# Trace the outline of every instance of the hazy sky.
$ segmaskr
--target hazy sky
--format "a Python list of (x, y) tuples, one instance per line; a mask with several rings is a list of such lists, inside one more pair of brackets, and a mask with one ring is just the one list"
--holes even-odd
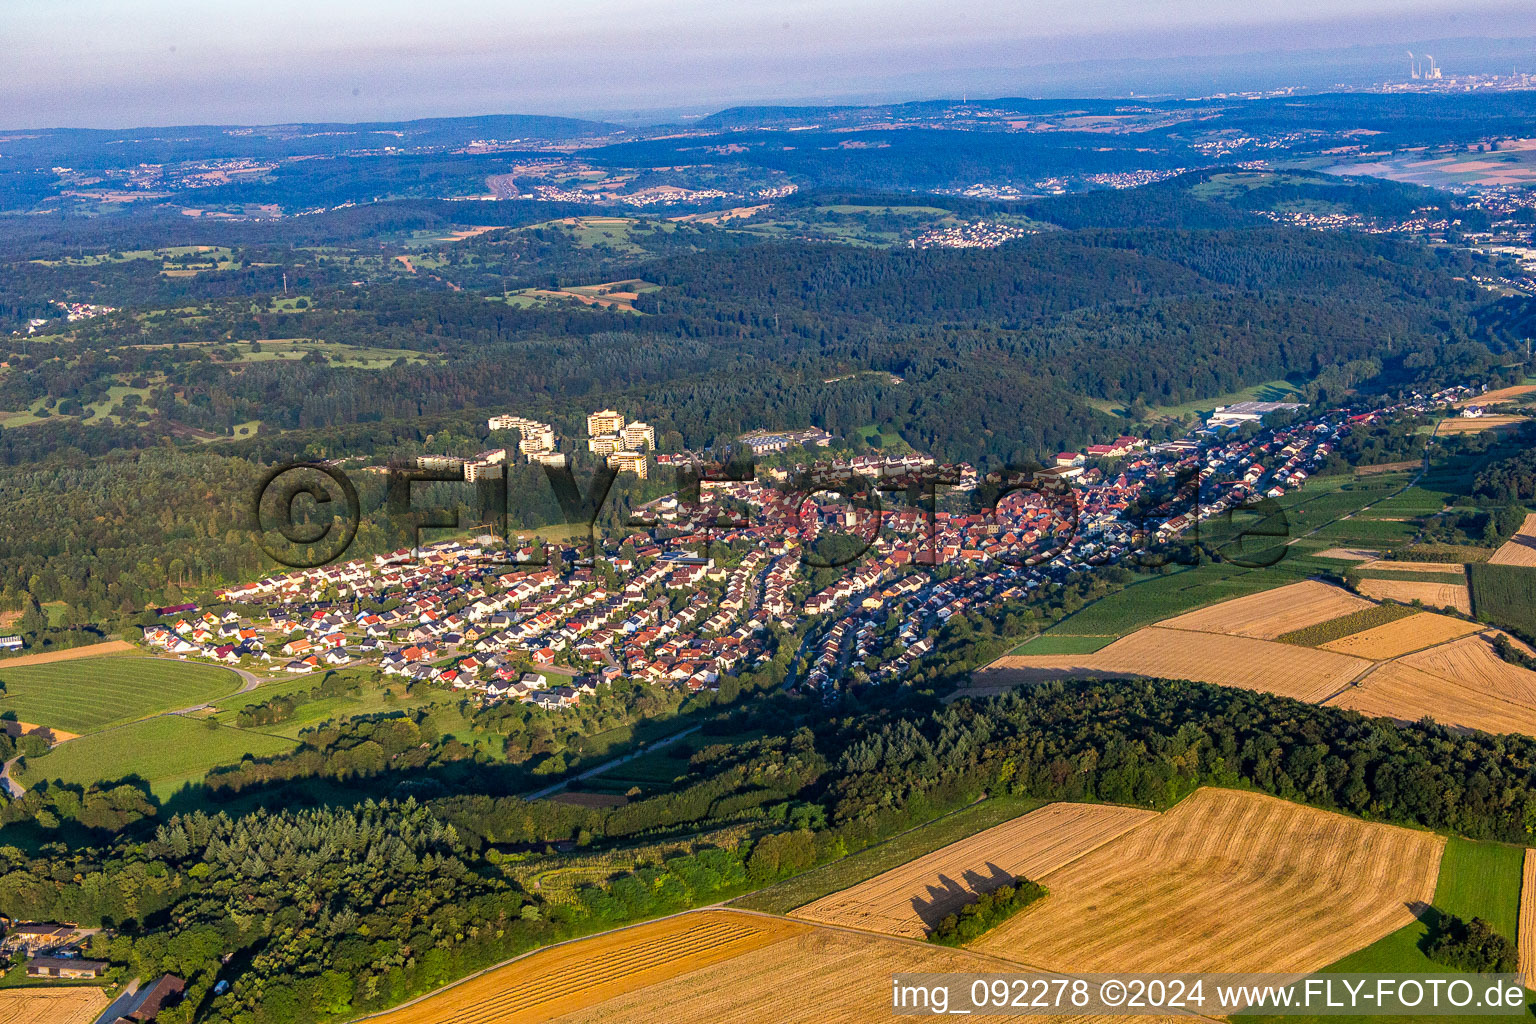
[(1087, 59), (1180, 57), (1395, 43), (1454, 36), (1536, 36), (1532, 0), (951, 0), (861, 0), (812, 3), (801, 0), (563, 0), (540, 4), (502, 0), (0, 0), (0, 127), (91, 126), (380, 119), (499, 112), (575, 114), (667, 107), (713, 108), (729, 103), (894, 95), (950, 95), (974, 72), (980, 92), (1016, 82), (1015, 95), (1044, 91), (1053, 64)]

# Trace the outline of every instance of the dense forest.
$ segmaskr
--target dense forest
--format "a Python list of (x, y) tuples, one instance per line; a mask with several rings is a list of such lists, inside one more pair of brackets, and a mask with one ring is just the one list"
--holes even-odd
[(1530, 447), (1536, 440), (1536, 433), (1526, 429), (1515, 442), (1527, 446), (1505, 458), (1499, 459), (1478, 472), (1473, 489), (1474, 494), (1485, 501), (1504, 503), (1536, 503), (1536, 448)]

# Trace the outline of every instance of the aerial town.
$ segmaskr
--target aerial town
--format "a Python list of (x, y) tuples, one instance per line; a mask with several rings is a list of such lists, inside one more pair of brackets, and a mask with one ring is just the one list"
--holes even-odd
[[(364, 664), (415, 683), (451, 687), (486, 703), (515, 699), (553, 709), (569, 707), (619, 677), (694, 690), (717, 688), (722, 675), (759, 666), (774, 653), (773, 627), (797, 631), (810, 669), (789, 684), (834, 702), (848, 687), (898, 679), (932, 647), (937, 630), (958, 612), (1014, 599), (1177, 540), (1211, 517), (1303, 486), (1350, 429), (1402, 410), (1404, 406), (1307, 416), (1299, 403), (1247, 402), (1217, 408), (1191, 435), (1160, 443), (1129, 436), (1060, 455), (987, 510), (970, 501), (980, 480), (970, 465), (940, 466), (924, 454), (853, 456), (768, 471), (753, 480), (701, 483), (697, 501), (675, 492), (644, 505), (625, 536), (606, 538), (596, 565), (573, 546), (552, 545), (539, 565), (534, 540), (480, 534), (224, 587), (214, 597), (223, 607), (145, 629), (144, 644), (172, 654), (276, 673), (302, 674)], [(588, 448), (618, 468), (643, 474), (655, 438), (650, 427), (607, 408), (588, 416)], [(522, 454), (533, 463), (553, 458), (556, 439), (547, 423), (499, 415), (489, 425), (523, 432)], [(745, 445), (755, 454), (782, 452), (792, 444), (826, 446), (831, 435), (810, 429), (746, 434)], [(841, 566), (817, 560), (817, 538), (836, 532), (860, 539), (860, 554)], [(928, 506), (875, 498), (925, 483), (938, 497)], [(1410, 402), (1412, 412), (1441, 408), (1472, 393), (1457, 389)], [(500, 450), (464, 461), (466, 479), (503, 464)], [(1149, 516), (1131, 513), (1149, 493), (1167, 497)], [(1268, 429), (1264, 419), (1286, 413), (1290, 424)]]

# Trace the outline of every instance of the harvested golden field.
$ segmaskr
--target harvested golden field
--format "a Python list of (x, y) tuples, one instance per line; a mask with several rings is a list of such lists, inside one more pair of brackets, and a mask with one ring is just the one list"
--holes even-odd
[(1004, 656), (973, 677), (977, 686), (988, 688), (1056, 678), (1135, 676), (1186, 679), (1265, 692), (1315, 702), (1337, 692), (1370, 666), (1370, 662), (1333, 652), (1244, 637), (1153, 627), (1144, 628), (1092, 654), (1066, 655)]
[(1339, 588), (1325, 583), (1310, 580), (1238, 598), (1159, 622), (1160, 627), (1224, 634), (1271, 640), (1283, 634), (1346, 615), (1370, 606), (1370, 602)]
[(44, 664), (81, 658), (124, 653), (141, 653), (132, 645), (119, 639), (102, 643), (56, 651), (27, 655), (0, 660), (0, 667), (13, 667)]
[(793, 911), (791, 917), (921, 939), (943, 918), (976, 897), (1020, 876), (1035, 880), (1156, 816), (1156, 812), (1119, 806), (1060, 803), (1049, 805), (950, 845)]
[(1406, 659), (1383, 664), (1355, 686), (1348, 689), (1327, 703), (1332, 706), (1358, 711), (1370, 717), (1386, 717), (1402, 722), (1413, 722), (1427, 716), (1442, 724), (1459, 729), (1473, 729), (1498, 734), (1514, 732), (1536, 736), (1536, 708), (1467, 686), (1408, 664)]
[(1417, 600), (1430, 607), (1443, 608), (1449, 607), (1466, 614), (1471, 614), (1471, 604), (1469, 590), (1465, 583), (1440, 583), (1421, 581), (1378, 579), (1364, 579), (1359, 582), (1360, 593), (1379, 600), (1390, 599), (1406, 604)]
[(1519, 967), (1526, 989), (1536, 988), (1536, 850), (1526, 849), (1524, 856), (1517, 943), (1519, 959)]
[(108, 1000), (100, 989), (85, 987), (39, 987), (0, 991), (0, 1024), (90, 1024), (107, 1008)]
[(803, 932), (808, 926), (780, 918), (720, 910), (705, 910), (653, 922), (536, 952), (382, 1016), (380, 1024), (539, 1024), (555, 1016), (588, 1007), (631, 990), (656, 983), (702, 967), (710, 967)]
[(1518, 415), (1490, 414), (1475, 418), (1464, 418), (1458, 417), (1444, 419), (1437, 425), (1435, 435), (1440, 436), (1455, 435), (1488, 431), (1506, 430), (1520, 425), (1528, 421), (1529, 417)]
[(1252, 971), (1307, 972), (1320, 968), (1415, 920), (1412, 907), (1426, 906), (1433, 896), (1444, 839), (1433, 834), (1365, 822), (1251, 793), (1203, 788), (1166, 813), (1042, 879), (1051, 894), (975, 942), (977, 951), (1061, 971)]
[(1516, 399), (1536, 391), (1536, 385), (1519, 385), (1492, 390), (1454, 403), (1455, 407), (1480, 406), (1486, 406)]
[(1507, 700), (1536, 707), (1536, 672), (1505, 661), (1499, 657), (1487, 635), (1476, 635), (1400, 658), (1401, 663), (1429, 672), (1467, 687)]
[(1502, 545), (1498, 549), (1489, 559), (1489, 564), (1503, 564), (1525, 566), (1536, 566), (1536, 512), (1527, 516), (1521, 527), (1511, 539)]
[[(1021, 966), (976, 953), (888, 937), (810, 925), (803, 933), (719, 964), (628, 991), (597, 1004), (552, 1018), (550, 1024), (827, 1024), (883, 1024), (893, 1020), (891, 975), (898, 973), (1018, 973)], [(1052, 1018), (1065, 1024), (1123, 1024), (1123, 1018), (1077, 1016)], [(1037, 1017), (1006, 1015), (986, 1018), (990, 1021), (1039, 1021)]]
[(1321, 645), (1321, 650), (1377, 660), (1387, 660), (1475, 633), (1485, 628), (1478, 624), (1431, 612), (1420, 612)]

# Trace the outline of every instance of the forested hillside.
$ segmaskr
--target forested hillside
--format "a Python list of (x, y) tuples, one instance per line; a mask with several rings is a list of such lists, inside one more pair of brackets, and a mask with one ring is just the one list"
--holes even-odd
[[(1488, 303), (1468, 280), (1468, 256), (1386, 238), (1293, 230), (1195, 195), (1199, 180), (1035, 202), (1028, 216), (1056, 226), (991, 249), (893, 249), (765, 238), (726, 227), (661, 221), (539, 222), (531, 204), (495, 204), (480, 234), (420, 267), (366, 239), (445, 229), (440, 206), (404, 204), (396, 213), (342, 211), (309, 225), (279, 222), (262, 243), (255, 225), (221, 226), (218, 250), (132, 250), (60, 261), (58, 238), (34, 239), (50, 262), (15, 261), (13, 312), (26, 314), (39, 294), (114, 305), (117, 311), (74, 322), (54, 319), (35, 335), (0, 339), (0, 409), (25, 410), (30, 424), (7, 419), (0, 440), (0, 513), (38, 526), (7, 541), (5, 601), (64, 601), (74, 619), (117, 614), (261, 569), (240, 517), (241, 486), (270, 460), (348, 456), (384, 458), (452, 438), (467, 454), (490, 443), (484, 417), (503, 410), (542, 417), (577, 437), (586, 409), (616, 405), (654, 425), (664, 448), (717, 446), (750, 429), (820, 426), (842, 439), (876, 422), (941, 460), (1021, 463), (1134, 429), (1162, 437), (1184, 425), (1157, 412), (1286, 377), (1311, 401), (1498, 375), (1527, 356), (1518, 302)], [(556, 301), (508, 302), (508, 289), (543, 276), (547, 286), (631, 274), (650, 283), (627, 312)], [(223, 440), (194, 457), (132, 456), (200, 433)], [(38, 503), (74, 494), (97, 513), (61, 516)], [(316, 342), (303, 358), (286, 357), (285, 338)], [(155, 555), (175, 540), (180, 566)], [(293, 241), (356, 240), (314, 249)]]

